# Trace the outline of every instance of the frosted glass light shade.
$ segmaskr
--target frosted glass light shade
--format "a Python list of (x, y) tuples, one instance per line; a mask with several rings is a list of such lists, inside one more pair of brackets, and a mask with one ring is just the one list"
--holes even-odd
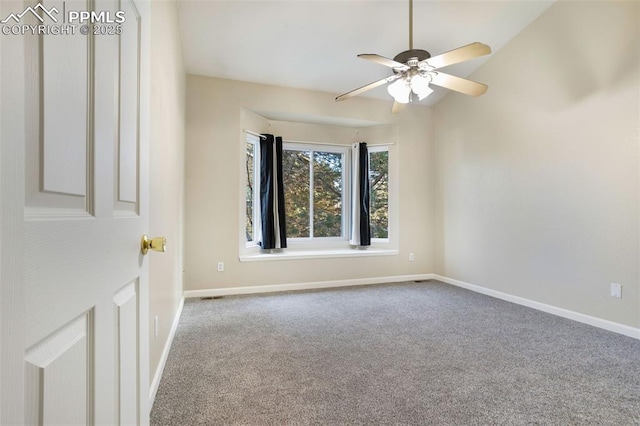
[(429, 79), (418, 74), (412, 77), (410, 84), (411, 89), (418, 97), (420, 101), (430, 95), (433, 91), (429, 86)]
[(411, 88), (404, 79), (405, 78), (400, 78), (391, 84), (387, 87), (388, 93), (394, 98), (396, 102), (405, 104), (409, 102), (410, 92), (411, 94)]

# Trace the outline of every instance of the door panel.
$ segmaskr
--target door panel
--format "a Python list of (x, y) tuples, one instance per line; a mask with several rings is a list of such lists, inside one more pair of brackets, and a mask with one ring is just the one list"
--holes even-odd
[(139, 363), (137, 347), (138, 335), (138, 314), (137, 281), (129, 284), (117, 292), (114, 298), (117, 336), (116, 341), (116, 359), (118, 375), (116, 379), (118, 384), (118, 417), (121, 424), (135, 424), (138, 417), (138, 406), (137, 402), (138, 382), (137, 368)]
[(27, 424), (44, 424), (75, 425), (92, 423), (93, 403), (93, 396), (86, 392), (93, 388), (91, 381), (93, 360), (91, 325), (91, 313), (89, 312), (63, 326), (55, 332), (26, 351), (26, 386)]
[[(41, 83), (40, 92), (41, 115), (40, 119), (41, 133), (41, 143), (43, 151), (42, 162), (42, 191), (82, 196), (86, 195), (86, 169), (87, 147), (91, 136), (88, 131), (90, 98), (89, 81), (90, 62), (91, 38), (79, 33), (62, 37), (55, 35), (40, 35), (40, 60), (39, 67)], [(69, 7), (86, 9), (87, 2), (67, 1)], [(60, 1), (43, 1), (42, 5), (49, 8), (54, 6), (63, 7)]]
[(136, 203), (138, 199), (137, 173), (138, 169), (138, 142), (139, 130), (138, 126), (139, 112), (139, 70), (140, 24), (139, 15), (133, 4), (128, 1), (122, 1), (120, 6), (128, 18), (123, 24), (123, 30), (120, 39), (119, 52), (120, 102), (119, 138), (118, 187), (118, 202)]
[[(26, 215), (32, 218), (86, 216), (92, 213), (92, 156), (94, 132), (92, 126), (94, 81), (93, 38), (77, 33), (65, 35), (37, 35), (26, 37), (28, 65), (27, 70), (26, 103), (27, 110), (26, 171)], [(44, 8), (62, 10), (66, 7), (76, 10), (86, 9), (88, 2), (79, 0), (46, 0), (42, 2)]]
[(148, 414), (147, 264), (140, 252), (140, 238), (148, 229), (148, 167), (146, 162), (148, 147), (148, 114), (141, 114), (141, 100), (148, 96), (148, 47), (148, 3), (129, 0), (58, 1), (45, 0), (42, 5), (48, 9), (110, 12), (125, 11), (122, 37), (104, 34), (94, 36), (90, 26), (89, 34), (34, 36), (27, 41), (25, 82), (27, 135), (25, 143), (24, 300), (25, 383), (25, 419), (27, 424), (145, 424)]

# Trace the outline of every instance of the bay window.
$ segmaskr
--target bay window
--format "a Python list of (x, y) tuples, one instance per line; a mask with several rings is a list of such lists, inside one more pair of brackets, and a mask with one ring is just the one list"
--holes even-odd
[[(299, 243), (309, 248), (319, 244), (325, 247), (329, 244), (347, 247), (350, 223), (350, 201), (349, 192), (351, 187), (350, 146), (304, 143), (292, 143), (285, 140), (283, 144), (283, 176), (285, 203), (287, 237), (290, 248)], [(374, 146), (369, 149), (369, 158), (371, 235), (374, 241), (386, 241), (389, 236), (389, 153), (387, 146)], [(260, 240), (259, 157), (259, 137), (247, 133), (245, 156), (245, 213), (244, 228), (247, 246), (257, 245)]]

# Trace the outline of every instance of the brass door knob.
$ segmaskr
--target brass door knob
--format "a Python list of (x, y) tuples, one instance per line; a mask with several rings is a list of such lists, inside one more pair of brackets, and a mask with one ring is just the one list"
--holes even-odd
[(142, 238), (141, 245), (141, 251), (143, 255), (146, 255), (149, 249), (159, 252), (165, 252), (166, 248), (166, 237), (157, 237), (150, 239), (145, 233)]

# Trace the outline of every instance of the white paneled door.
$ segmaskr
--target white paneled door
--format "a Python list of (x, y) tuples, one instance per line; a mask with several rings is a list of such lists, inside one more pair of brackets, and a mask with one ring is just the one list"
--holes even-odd
[[(3, 283), (2, 295), (23, 308), (6, 311), (0, 316), (2, 335), (2, 380), (13, 380), (13, 387), (4, 383), (0, 423), (48, 424), (55, 425), (110, 424), (134, 425), (148, 423), (148, 368), (147, 261), (140, 251), (140, 241), (148, 226), (148, 177), (149, 3), (142, 0), (46, 0), (4, 3), (1, 14), (13, 13), (26, 24), (50, 26), (75, 26), (73, 31), (38, 34), (2, 34), (2, 92), (3, 124), (3, 155), (13, 155), (17, 163), (19, 197), (2, 185), (3, 205), (13, 211), (21, 208), (20, 223), (14, 222), (15, 233), (7, 235), (11, 222), (3, 222), (3, 250), (8, 244), (5, 238), (14, 239), (15, 260), (21, 264), (21, 270), (14, 273), (11, 283)], [(13, 124), (7, 109), (10, 95), (22, 112), (13, 112), (24, 125)], [(72, 12), (89, 12), (89, 21), (81, 22)], [(21, 72), (7, 73), (7, 61), (12, 61)], [(2, 266), (8, 265), (7, 252), (2, 251)], [(8, 388), (14, 388), (19, 395), (5, 394)], [(37, 13), (21, 14), (29, 6)]]

